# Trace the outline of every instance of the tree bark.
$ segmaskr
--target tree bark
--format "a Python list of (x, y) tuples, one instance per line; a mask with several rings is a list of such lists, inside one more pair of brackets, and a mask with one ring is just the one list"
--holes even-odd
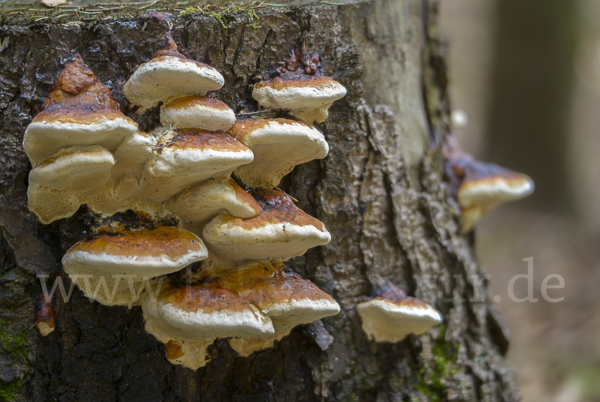
[[(213, 94), (239, 113), (258, 109), (251, 96), (253, 84), (265, 78), (287, 58), (293, 47), (299, 45), (306, 54), (321, 53), (323, 72), (346, 86), (349, 95), (332, 106), (329, 119), (317, 127), (324, 133), (331, 148), (328, 158), (298, 166), (280, 186), (299, 201), (297, 206), (324, 222), (333, 238), (330, 244), (293, 259), (287, 265), (334, 297), (343, 309), (338, 315), (293, 330), (272, 348), (243, 359), (221, 339), (210, 347), (212, 362), (195, 372), (166, 362), (163, 345), (144, 331), (141, 308), (107, 307), (87, 300), (77, 288), (68, 303), (55, 296), (56, 330), (43, 339), (34, 328), (34, 299), (42, 293), (38, 275), (60, 276), (68, 286), (68, 278), (62, 271), (60, 258), (73, 244), (89, 235), (93, 217), (83, 206), (75, 216), (43, 226), (26, 207), (27, 174), (31, 167), (20, 143), (34, 107), (42, 102), (65, 62), (76, 50), (102, 82), (112, 89), (115, 100), (126, 106), (122, 86), (134, 69), (164, 44), (168, 27), (164, 20), (117, 11), (114, 18), (75, 22), (86, 13), (59, 21), (37, 19), (34, 11), (19, 15), (0, 14), (0, 100), (1, 194), (0, 225), (3, 233), (0, 261), (0, 396), (4, 400), (123, 401), (281, 401), (518, 400), (517, 391), (503, 357), (509, 342), (480, 282), (483, 273), (475, 259), (471, 238), (460, 235), (459, 209), (451, 194), (440, 151), (448, 120), (443, 45), (434, 37), (436, 2), (380, 0), (352, 5), (313, 5), (255, 8), (256, 19), (247, 11), (178, 14), (174, 11), (173, 35), (191, 57), (217, 68), (225, 78), (225, 87)], [(376, 343), (366, 338), (355, 305), (370, 298), (388, 280), (441, 311), (445, 323), (422, 336), (410, 336), (400, 343)], [(126, 111), (146, 131), (159, 125), (157, 110), (141, 117)]]

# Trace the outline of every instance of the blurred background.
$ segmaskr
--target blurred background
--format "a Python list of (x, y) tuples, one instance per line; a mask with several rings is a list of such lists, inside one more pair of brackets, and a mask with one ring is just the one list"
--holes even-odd
[[(455, 129), (455, 134), (465, 150), (476, 157), (530, 175), (536, 183), (536, 191), (530, 198), (498, 208), (478, 224), (475, 238), (478, 255), (485, 271), (491, 275), (489, 291), (511, 334), (511, 346), (508, 357), (521, 389), (524, 401), (600, 401), (600, 0), (527, 0), (443, 0), (441, 4), (441, 30), (449, 43), (449, 71), (453, 107), (464, 111), (468, 117), (468, 126)], [(511, 300), (508, 290), (511, 277), (528, 272), (526, 259), (533, 256), (533, 296), (538, 302), (516, 302)], [(545, 277), (556, 273), (564, 278), (565, 288), (547, 290), (551, 298), (564, 300), (554, 303), (545, 300), (541, 290)], [(528, 285), (526, 278), (514, 282), (515, 296), (523, 298), (527, 297)], [(558, 278), (547, 283), (557, 286)]]

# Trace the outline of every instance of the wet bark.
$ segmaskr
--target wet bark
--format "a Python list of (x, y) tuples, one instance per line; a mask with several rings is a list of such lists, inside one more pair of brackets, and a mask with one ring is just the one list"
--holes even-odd
[[(300, 45), (306, 54), (321, 53), (323, 72), (345, 85), (349, 94), (331, 107), (329, 120), (317, 126), (325, 135), (332, 151), (326, 159), (299, 166), (284, 181), (281, 187), (299, 200), (298, 206), (325, 223), (334, 240), (286, 264), (333, 296), (341, 306), (341, 314), (295, 329), (273, 348), (242, 358), (221, 339), (209, 348), (213, 360), (196, 372), (167, 363), (162, 345), (144, 331), (141, 308), (107, 307), (87, 300), (77, 288), (68, 303), (57, 297), (53, 300), (58, 328), (45, 339), (34, 328), (34, 299), (42, 293), (38, 275), (60, 276), (69, 285), (59, 262), (66, 249), (88, 235), (93, 218), (84, 206), (74, 217), (43, 226), (26, 207), (27, 174), (31, 167), (20, 143), (34, 107), (42, 102), (64, 63), (77, 50), (118, 102), (127, 106), (121, 87), (133, 70), (165, 42), (166, 22), (148, 16), (119, 14), (113, 19), (75, 22), (75, 16), (59, 22), (4, 14), (0, 26), (0, 163), (2, 250), (0, 257), (0, 400), (114, 401), (319, 400), (345, 401), (450, 400), (515, 400), (519, 397), (503, 356), (509, 343), (479, 280), (483, 273), (475, 259), (471, 239), (459, 234), (460, 220), (440, 155), (440, 142), (447, 129), (447, 103), (443, 48), (435, 37), (435, 3), (383, 0), (344, 6), (314, 5), (286, 8), (256, 8), (256, 19), (246, 10), (215, 15), (195, 13), (174, 16), (174, 36), (191, 57), (214, 66), (225, 76), (225, 87), (213, 95), (240, 113), (258, 108), (251, 96), (252, 84), (267, 77), (287, 57), (293, 47)], [(435, 307), (444, 315), (444, 324), (421, 336), (411, 336), (397, 344), (371, 342), (363, 332), (354, 306), (371, 297), (388, 280)], [(143, 131), (159, 125), (157, 111), (138, 117), (124, 109), (127, 115), (137, 120)]]

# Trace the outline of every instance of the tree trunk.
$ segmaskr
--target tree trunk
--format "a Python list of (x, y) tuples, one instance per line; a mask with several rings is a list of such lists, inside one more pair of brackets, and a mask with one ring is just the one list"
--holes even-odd
[[(110, 87), (116, 100), (126, 106), (122, 86), (134, 69), (164, 44), (168, 24), (155, 18), (118, 11), (104, 13), (91, 22), (83, 19), (92, 14), (80, 12), (57, 20), (37, 18), (61, 14), (31, 11), (20, 15), (0, 11), (0, 97), (1, 195), (0, 223), (3, 235), (0, 274), (0, 398), (7, 400), (113, 401), (338, 400), (385, 401), (408, 400), (518, 400), (518, 394), (503, 357), (509, 344), (480, 280), (484, 276), (474, 257), (471, 238), (460, 235), (459, 210), (447, 181), (439, 147), (447, 130), (448, 114), (443, 47), (435, 37), (435, 2), (380, 0), (352, 5), (305, 5), (297, 7), (257, 7), (255, 13), (212, 9), (204, 13), (173, 13), (173, 35), (192, 58), (212, 65), (224, 75), (226, 84), (215, 95), (238, 113), (256, 110), (251, 87), (285, 60), (294, 46), (300, 46), (306, 54), (321, 53), (323, 72), (348, 88), (348, 95), (331, 107), (329, 120), (317, 127), (324, 133), (331, 148), (328, 158), (298, 166), (280, 187), (299, 200), (298, 206), (325, 223), (333, 238), (330, 245), (312, 250), (286, 264), (335, 298), (341, 306), (340, 314), (295, 329), (272, 348), (240, 358), (221, 338), (209, 348), (213, 359), (197, 372), (167, 363), (163, 346), (144, 330), (141, 308), (108, 307), (87, 300), (77, 288), (68, 303), (55, 296), (56, 330), (43, 339), (34, 328), (34, 301), (42, 292), (39, 275), (61, 276), (68, 287), (68, 278), (62, 271), (60, 258), (74, 243), (88, 236), (93, 217), (83, 206), (75, 216), (42, 226), (26, 206), (27, 175), (31, 167), (20, 143), (34, 107), (42, 102), (66, 61), (76, 50), (102, 82)], [(397, 344), (368, 341), (354, 306), (370, 298), (388, 280), (441, 311), (445, 323), (421, 336), (410, 336)], [(158, 125), (158, 113), (142, 119), (126, 111), (146, 131)]]

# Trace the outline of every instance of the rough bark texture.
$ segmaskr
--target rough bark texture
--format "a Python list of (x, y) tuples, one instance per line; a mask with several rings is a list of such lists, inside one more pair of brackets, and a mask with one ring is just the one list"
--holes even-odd
[[(334, 236), (330, 245), (310, 251), (287, 265), (333, 296), (343, 309), (337, 316), (296, 328), (273, 348), (242, 359), (221, 339), (211, 346), (212, 362), (195, 372), (166, 362), (163, 346), (145, 332), (140, 308), (107, 307), (88, 301), (77, 288), (68, 304), (55, 296), (57, 330), (43, 339), (34, 328), (34, 300), (42, 291), (36, 275), (65, 276), (59, 263), (64, 251), (89, 234), (93, 218), (84, 207), (74, 217), (44, 226), (26, 208), (27, 175), (30, 165), (20, 143), (34, 106), (41, 103), (66, 60), (77, 50), (118, 101), (126, 106), (121, 86), (134, 69), (164, 44), (167, 25), (155, 18), (139, 16), (78, 23), (54, 23), (5, 17), (0, 27), (0, 186), (0, 224), (3, 236), (0, 264), (0, 399), (82, 401), (340, 400), (382, 401), (411, 400), (515, 400), (519, 398), (503, 358), (508, 343), (478, 279), (483, 274), (474, 257), (471, 241), (459, 234), (458, 207), (452, 198), (439, 150), (447, 109), (442, 48), (427, 32), (434, 32), (433, 6), (414, 1), (383, 0), (345, 6), (315, 5), (292, 8), (257, 8), (254, 22), (246, 11), (221, 14), (222, 25), (214, 15), (192, 13), (174, 18), (174, 36), (191, 57), (216, 67), (224, 76), (227, 84), (214, 95), (238, 112), (257, 110), (251, 94), (252, 84), (269, 76), (295, 45), (322, 55), (324, 72), (349, 88), (347, 96), (333, 105), (328, 121), (320, 126), (332, 149), (327, 159), (298, 166), (281, 186), (298, 199), (300, 208), (322, 220)], [(446, 322), (423, 336), (411, 336), (398, 344), (378, 343), (367, 340), (354, 306), (370, 297), (388, 280), (439, 309)], [(159, 124), (156, 109), (138, 117), (126, 111), (146, 131)], [(427, 110), (420, 99), (427, 93)]]

